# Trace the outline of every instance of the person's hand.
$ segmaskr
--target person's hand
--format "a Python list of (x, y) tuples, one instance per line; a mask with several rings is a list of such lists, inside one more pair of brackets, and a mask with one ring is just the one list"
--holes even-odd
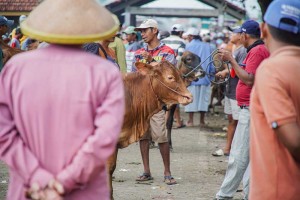
[(63, 200), (63, 197), (54, 189), (47, 188), (42, 191), (43, 193), (43, 197), (39, 200)]
[(227, 73), (226, 71), (219, 71), (221, 72), (217, 72), (215, 76), (219, 78), (223, 78), (224, 79), (226, 77)]
[(64, 190), (63, 185), (56, 180), (52, 179), (54, 180), (51, 180), (48, 184), (48, 186), (44, 191), (46, 197), (45, 200), (61, 200), (63, 199), (62, 196), (63, 195), (65, 191)]
[(147, 62), (151, 62), (153, 59), (153, 58), (150, 54), (149, 52), (145, 51), (144, 50), (141, 54), (143, 57)]
[(38, 184), (34, 183), (35, 184), (32, 184), (31, 188), (27, 190), (25, 194), (26, 198), (28, 198), (34, 200), (63, 200), (63, 199), (62, 195), (64, 194), (64, 190), (63, 186), (59, 182), (55, 180), (51, 180), (46, 188), (42, 189), (40, 188)]
[(40, 187), (37, 183), (33, 183), (29, 189), (25, 191), (25, 197), (29, 199), (36, 200), (42, 199), (44, 197), (44, 193), (43, 192), (40, 188)]
[(228, 61), (226, 62), (230, 61), (229, 62), (233, 60), (231, 59), (234, 59), (231, 52), (227, 50), (223, 49), (219, 49), (218, 52), (220, 58), (225, 62)]

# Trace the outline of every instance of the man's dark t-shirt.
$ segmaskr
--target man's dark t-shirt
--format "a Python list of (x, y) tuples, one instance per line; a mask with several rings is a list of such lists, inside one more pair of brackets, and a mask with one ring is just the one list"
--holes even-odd
[[(226, 91), (225, 95), (230, 99), (236, 99), (236, 87), (238, 83), (239, 79), (236, 75), (234, 78), (230, 77), (228, 84), (226, 86)], [(247, 50), (243, 46), (239, 46), (233, 53), (233, 56), (239, 65), (240, 64), (244, 61), (244, 60), (247, 54)]]

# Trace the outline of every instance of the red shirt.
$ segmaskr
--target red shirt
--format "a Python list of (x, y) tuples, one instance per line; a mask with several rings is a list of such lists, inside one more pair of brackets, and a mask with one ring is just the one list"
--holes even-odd
[[(269, 53), (264, 44), (260, 44), (252, 48), (248, 53), (244, 61), (242, 63), (246, 65), (244, 69), (244, 70), (250, 74), (256, 75), (255, 74), (255, 73), (261, 62), (265, 59), (269, 57)], [(237, 85), (236, 92), (236, 98), (239, 106), (249, 106), (250, 98), (250, 94), (253, 86), (249, 86), (244, 83), (240, 79)]]

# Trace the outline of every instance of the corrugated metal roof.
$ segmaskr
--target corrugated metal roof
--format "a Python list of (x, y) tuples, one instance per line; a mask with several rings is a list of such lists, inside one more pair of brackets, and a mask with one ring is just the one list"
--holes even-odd
[(0, 11), (5, 12), (28, 12), (32, 11), (34, 7), (35, 7), (39, 4), (40, 0), (0, 0)]

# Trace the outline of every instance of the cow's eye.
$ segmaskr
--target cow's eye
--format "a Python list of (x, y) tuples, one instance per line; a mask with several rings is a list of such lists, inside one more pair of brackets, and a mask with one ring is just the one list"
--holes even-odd
[(168, 80), (174, 80), (174, 76), (170, 75), (168, 76)]

